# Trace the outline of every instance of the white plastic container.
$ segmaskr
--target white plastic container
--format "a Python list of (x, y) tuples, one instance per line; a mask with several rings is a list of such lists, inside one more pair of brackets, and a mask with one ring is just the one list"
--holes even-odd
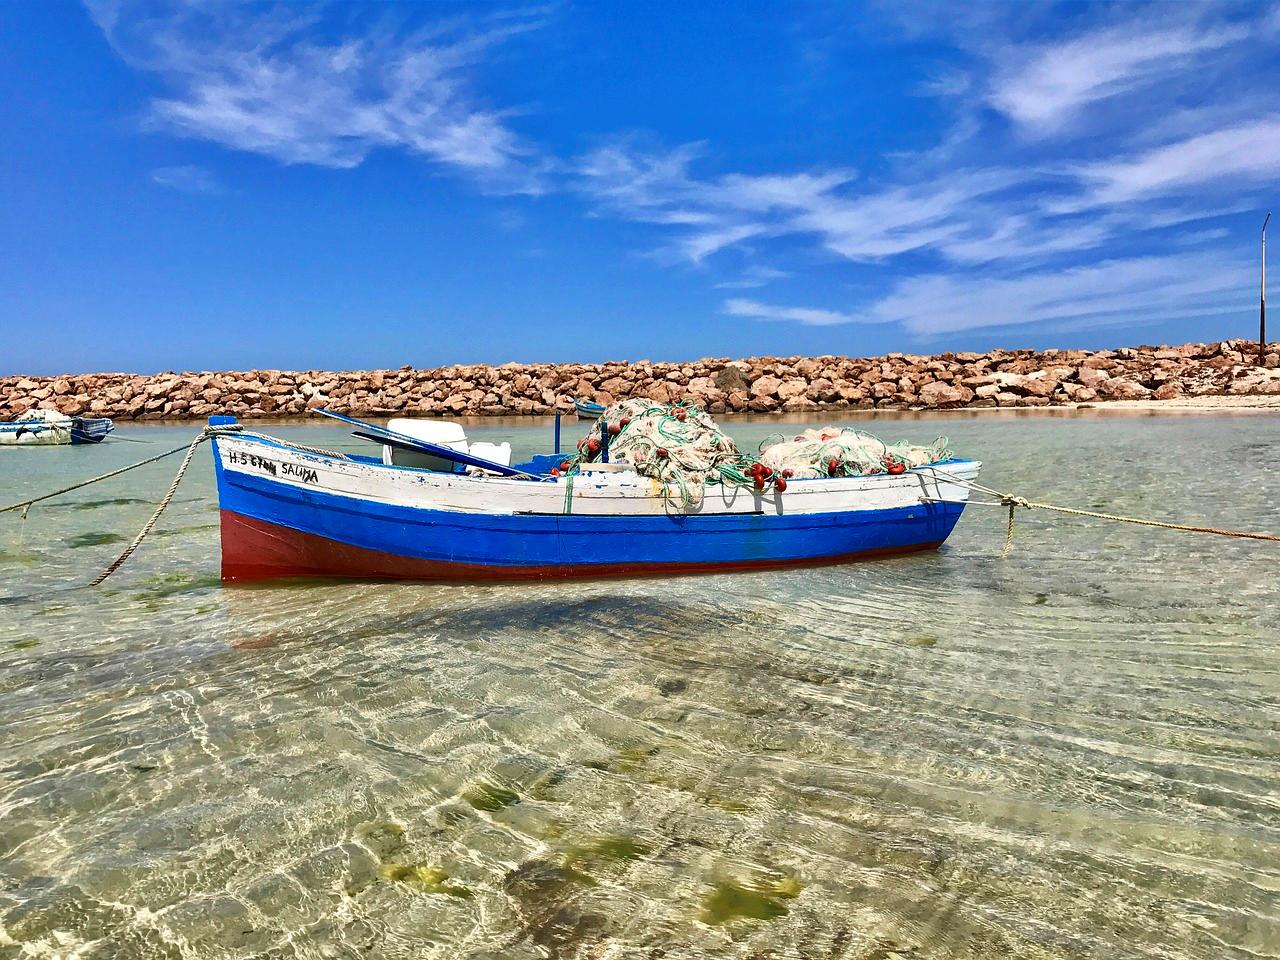
[[(395, 418), (388, 422), (387, 429), (411, 438), (450, 448), (461, 453), (467, 453), (469, 449), (464, 428), (456, 422), (409, 418)], [(463, 468), (451, 461), (430, 454), (382, 445), (383, 464), (415, 467), (447, 472), (456, 472)]]

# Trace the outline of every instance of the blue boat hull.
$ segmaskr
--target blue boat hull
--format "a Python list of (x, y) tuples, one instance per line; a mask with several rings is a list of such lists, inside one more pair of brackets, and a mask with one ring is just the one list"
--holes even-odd
[(951, 532), (964, 507), (949, 503), (922, 503), (905, 508), (792, 515), (763, 514), (610, 516), (586, 515), (499, 515), (433, 510), (345, 497), (220, 468), (217, 473), (222, 520), (223, 580), (244, 581), (293, 576), (328, 576), (423, 580), (530, 579), (704, 572), (824, 564), (859, 558), (937, 548)]

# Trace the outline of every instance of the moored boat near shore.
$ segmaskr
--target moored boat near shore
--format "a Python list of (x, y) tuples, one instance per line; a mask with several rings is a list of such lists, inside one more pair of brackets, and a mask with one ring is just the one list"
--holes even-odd
[(593, 401), (581, 399), (574, 400), (575, 413), (581, 419), (598, 419), (605, 411), (606, 407), (602, 404)]
[(108, 418), (71, 417), (51, 410), (35, 410), (14, 421), (0, 423), (0, 445), (13, 446), (84, 444), (101, 442), (114, 428), (112, 420)]
[[(557, 457), (542, 457), (513, 468), (470, 458), (470, 473), (403, 466), (368, 457), (308, 450), (265, 435), (227, 432), (214, 440), (214, 459), (221, 516), (222, 578), (230, 582), (301, 576), (442, 580), (506, 580), (705, 572), (810, 565), (936, 548), (944, 542), (959, 518), (980, 463), (956, 459), (878, 475), (800, 478), (764, 489), (742, 484), (708, 483), (693, 503), (671, 487), (637, 472), (625, 463), (581, 463), (573, 476), (557, 475)], [(366, 426), (356, 434), (373, 440), (384, 430)], [(442, 456), (467, 457), (455, 448), (434, 447)], [(413, 446), (413, 439), (390, 433), (390, 443)], [(215, 418), (212, 423), (228, 426), (234, 418)]]

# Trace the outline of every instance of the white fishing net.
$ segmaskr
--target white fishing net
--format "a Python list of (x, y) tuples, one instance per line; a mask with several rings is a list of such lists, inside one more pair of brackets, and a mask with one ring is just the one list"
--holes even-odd
[(944, 461), (952, 456), (946, 438), (937, 438), (932, 445), (914, 445), (905, 441), (889, 444), (877, 437), (854, 429), (829, 426), (806, 430), (790, 438), (777, 434), (769, 436), (760, 445), (759, 461), (771, 469), (786, 476), (802, 478), (900, 473), (906, 469)]
[(628, 399), (609, 406), (578, 446), (580, 460), (590, 462), (600, 459), (606, 447), (610, 461), (629, 463), (640, 474), (674, 487), (687, 506), (700, 502), (702, 489), (708, 484), (725, 482), (750, 483), (752, 479), (741, 471), (751, 461), (739, 453), (733, 441), (706, 412), (691, 404), (664, 404), (642, 399)]
[(563, 464), (572, 474), (578, 462), (597, 462), (607, 450), (609, 460), (629, 463), (637, 472), (676, 489), (685, 506), (697, 505), (707, 484), (730, 483), (784, 491), (788, 479), (896, 474), (917, 466), (940, 462), (952, 456), (944, 437), (925, 447), (901, 441), (890, 445), (872, 435), (857, 430), (832, 426), (806, 430), (789, 438), (778, 433), (765, 439), (757, 456), (743, 454), (709, 414), (691, 403), (663, 404), (643, 399), (629, 399), (609, 406), (578, 446), (579, 456)]

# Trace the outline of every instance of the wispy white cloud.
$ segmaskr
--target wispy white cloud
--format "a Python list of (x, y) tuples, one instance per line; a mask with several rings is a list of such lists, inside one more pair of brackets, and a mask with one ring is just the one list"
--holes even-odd
[(918, 96), (950, 98), (966, 95), (972, 90), (973, 78), (968, 72), (952, 68), (938, 70), (917, 84), (915, 91)]
[(789, 272), (772, 267), (755, 264), (749, 266), (735, 279), (723, 281), (714, 284), (715, 288), (730, 290), (737, 289), (741, 290), (761, 288), (772, 282), (785, 279), (793, 275)]
[(129, 0), (90, 4), (100, 26), (119, 54), (131, 65), (158, 75), (166, 90), (151, 102), (151, 121), (162, 128), (236, 149), (266, 155), (286, 163), (346, 168), (357, 166), (376, 148), (398, 148), (420, 155), (444, 168), (464, 171), (496, 189), (531, 193), (540, 189), (540, 158), (509, 126), (509, 113), (484, 106), (467, 88), (467, 73), (491, 48), (541, 24), (540, 15), (491, 17), (483, 23), (452, 23), (427, 30), (398, 28), (383, 20), (327, 40), (320, 8), (269, 8), (235, 5), (166, 4), (159, 8)]
[(999, 50), (995, 57), (1002, 63), (991, 78), (988, 97), (991, 105), (1034, 134), (1054, 133), (1088, 106), (1154, 84), (1186, 68), (1200, 54), (1222, 48), (1245, 38), (1249, 32), (1241, 27), (1199, 28), (1190, 24), (1170, 29), (1151, 29), (1140, 16), (1127, 23), (1085, 33), (1065, 41)]
[(683, 233), (673, 246), (680, 255), (696, 263), (724, 249), (750, 239), (788, 232), (784, 225), (787, 217), (820, 205), (840, 187), (856, 177), (852, 170), (751, 175), (735, 173), (712, 179), (697, 178), (690, 167), (703, 151), (703, 144), (686, 144), (671, 150), (643, 150), (624, 140), (598, 148), (580, 159), (575, 166), (576, 186), (606, 211), (632, 220), (678, 228)]
[(866, 308), (867, 320), (901, 323), (909, 332), (926, 337), (956, 331), (1066, 321), (1096, 324), (1140, 323), (1183, 316), (1210, 315), (1248, 307), (1252, 267), (1246, 263), (1189, 254), (1109, 260), (1063, 269), (1044, 270), (1013, 276), (968, 276), (952, 274), (908, 277), (899, 281), (891, 292)]
[(608, 212), (638, 221), (670, 227), (681, 233), (671, 248), (695, 263), (746, 240), (797, 235), (816, 236), (829, 251), (849, 260), (871, 261), (923, 248), (976, 239), (980, 233), (962, 214), (975, 200), (1013, 185), (1019, 175), (1008, 171), (958, 172), (942, 181), (857, 190), (855, 175), (849, 170), (749, 175), (736, 172), (715, 177), (697, 177), (691, 168), (702, 147), (694, 143), (666, 151), (637, 149), (626, 143), (617, 143), (590, 153), (578, 165), (582, 189)]
[(1107, 242), (1121, 226), (1119, 219), (1093, 216), (1086, 221), (1069, 209), (1051, 210), (1048, 199), (1070, 197), (1071, 176), (1002, 166), (949, 172), (944, 175), (876, 185), (860, 183), (848, 171), (808, 172), (795, 174), (696, 176), (691, 167), (701, 152), (699, 145), (687, 145), (668, 151), (640, 151), (620, 142), (591, 154), (579, 166), (586, 191), (610, 214), (669, 229), (678, 236), (666, 248), (669, 253), (696, 263), (744, 242), (795, 237), (809, 239), (837, 258), (860, 263), (882, 262), (909, 253), (928, 251), (960, 265), (1084, 250)]
[(1182, 246), (1194, 246), (1216, 242), (1227, 238), (1232, 234), (1225, 228), (1215, 228), (1188, 232), (1177, 237), (1175, 242)]
[[(1245, 54), (1275, 40), (1280, 13), (1232, 21), (1211, 7), (1091, 9), (1070, 22), (1090, 21), (1054, 42), (1030, 42), (987, 8), (966, 29), (959, 65), (940, 67), (915, 92), (947, 99), (955, 117), (938, 133), (937, 146), (903, 156), (830, 158), (804, 170), (736, 169), (703, 141), (664, 149), (630, 135), (601, 135), (598, 147), (572, 160), (558, 160), (518, 136), (512, 112), (485, 103), (469, 81), (495, 49), (543, 23), (541, 10), (463, 17), (422, 30), (387, 23), (387, 8), (360, 8), (360, 16), (334, 30), (322, 8), (167, 5), (156, 15), (133, 0), (94, 0), (98, 22), (124, 60), (159, 77), (165, 89), (151, 104), (150, 120), (162, 128), (283, 161), (343, 168), (358, 166), (375, 149), (401, 149), (502, 192), (560, 191), (588, 199), (591, 214), (643, 224), (667, 259), (717, 270), (719, 290), (748, 290), (776, 283), (767, 301), (735, 297), (722, 304), (730, 315), (804, 324), (895, 323), (916, 337), (1024, 324), (1108, 324), (1237, 309), (1249, 282), (1241, 265), (1220, 253), (1221, 229), (1190, 232), (1196, 250), (1141, 257), (1154, 233), (1244, 208), (1280, 173), (1280, 93), (1250, 80)], [(798, 262), (842, 276), (839, 289), (879, 290), (842, 309), (778, 303), (792, 298), (778, 292)], [(200, 169), (167, 168), (152, 175), (158, 185), (201, 191)]]
[(922, 339), (960, 331), (989, 328), (1069, 323), (1090, 326), (1145, 323), (1191, 316), (1209, 316), (1248, 308), (1251, 304), (1252, 264), (1188, 254), (1111, 260), (1065, 269), (1045, 270), (1013, 276), (942, 274), (912, 276), (899, 280), (887, 294), (856, 309), (845, 310), (769, 304), (747, 299), (727, 299), (722, 308), (731, 315), (823, 326), (852, 323), (895, 323)]
[(992, 195), (1015, 184), (1020, 176), (1015, 172), (995, 169), (977, 172), (958, 171), (942, 180), (893, 185), (852, 195), (828, 195), (798, 212), (787, 222), (791, 232), (816, 234), (827, 249), (852, 261), (873, 261), (926, 248), (935, 248), (943, 252), (981, 238), (992, 212), (987, 202)]
[(1256, 121), (1207, 132), (1149, 150), (1137, 155), (1105, 160), (1078, 168), (1078, 175), (1092, 186), (1085, 201), (1093, 205), (1110, 205), (1174, 193), (1211, 182), (1226, 180), (1270, 180), (1280, 173), (1280, 116), (1273, 115)]
[(809, 307), (782, 306), (763, 303), (750, 299), (735, 298), (724, 301), (723, 311), (729, 315), (762, 320), (778, 320), (798, 322), (805, 325), (828, 326), (855, 322), (859, 317), (848, 313)]
[(151, 171), (150, 178), (157, 185), (184, 192), (199, 194), (219, 194), (225, 192), (226, 188), (210, 170), (197, 165), (179, 165), (157, 168)]
[[(1243, 188), (1260, 188), (1280, 174), (1280, 93), (1248, 81), (1247, 56), (1275, 38), (1256, 23), (1231, 22), (1212, 8), (1110, 10), (1055, 42), (1001, 38), (1001, 21), (988, 19), (963, 38), (969, 68), (939, 72), (917, 92), (948, 98), (975, 91), (1014, 126), (993, 122), (991, 110), (961, 109), (935, 149), (900, 156), (870, 179), (818, 168), (796, 176), (773, 173), (699, 173), (715, 160), (705, 143), (655, 151), (623, 139), (597, 152), (579, 166), (590, 194), (605, 212), (653, 225), (667, 235), (667, 251), (699, 263), (737, 246), (758, 261), (772, 250), (803, 251), (829, 273), (873, 263), (895, 278), (910, 263), (911, 280), (895, 280), (888, 292), (845, 310), (734, 297), (722, 306), (731, 315), (815, 325), (888, 321), (921, 338), (948, 332), (1021, 325), (1131, 323), (1247, 308), (1248, 270), (1218, 251), (1229, 237), (1220, 228), (1192, 230), (1176, 255), (1139, 255), (1178, 240), (1177, 227), (1248, 209), (1259, 200)], [(865, 271), (848, 273), (861, 290), (877, 286)], [(750, 289), (730, 281), (719, 289)]]

